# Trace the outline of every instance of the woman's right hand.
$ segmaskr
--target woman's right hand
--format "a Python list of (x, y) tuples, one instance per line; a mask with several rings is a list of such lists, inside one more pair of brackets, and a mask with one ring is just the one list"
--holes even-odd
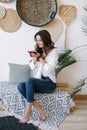
[(39, 53), (35, 51), (28, 51), (28, 52), (31, 57), (35, 57), (36, 58), (40, 57), (40, 53)]

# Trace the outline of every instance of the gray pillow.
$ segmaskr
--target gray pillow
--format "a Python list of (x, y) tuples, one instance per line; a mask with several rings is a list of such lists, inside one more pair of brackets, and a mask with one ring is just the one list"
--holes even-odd
[(12, 83), (17, 83), (26, 81), (30, 76), (30, 69), (28, 64), (18, 64), (12, 63), (8, 63), (9, 67), (9, 82)]

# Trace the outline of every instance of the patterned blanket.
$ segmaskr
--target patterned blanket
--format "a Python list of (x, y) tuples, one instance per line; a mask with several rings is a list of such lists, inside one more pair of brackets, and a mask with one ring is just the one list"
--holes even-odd
[[(56, 89), (53, 93), (47, 94), (41, 94), (39, 93), (35, 94), (35, 98), (37, 101), (39, 103), (44, 106), (45, 114), (47, 115), (47, 119), (45, 123), (48, 126), (56, 126), (58, 127), (63, 121), (67, 115), (69, 111), (70, 107), (70, 99), (71, 101), (69, 94), (67, 92), (61, 91)], [(6, 111), (12, 113), (14, 114), (12, 115), (16, 115), (23, 116), (25, 111), (26, 101), (21, 95), (17, 89), (17, 84), (13, 84), (5, 81), (0, 83), (0, 97), (2, 101), (3, 106), (5, 110)], [(31, 118), (31, 120), (39, 120), (39, 114), (37, 110), (33, 107), (32, 110), (33, 108), (33, 114)]]

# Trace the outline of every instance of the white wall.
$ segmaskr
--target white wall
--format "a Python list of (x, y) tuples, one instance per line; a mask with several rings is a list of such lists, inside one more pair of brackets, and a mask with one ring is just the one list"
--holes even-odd
[[(16, 63), (24, 64), (28, 63), (29, 59), (29, 57), (27, 51), (28, 50), (32, 50), (35, 43), (33, 38), (35, 33), (40, 29), (38, 27), (34, 27), (27, 24), (22, 21), (22, 24), (19, 30), (15, 32), (11, 33), (5, 32), (1, 29), (0, 30), (0, 81), (9, 80), (8, 78), (9, 76), (9, 71), (8, 64), (9, 62)], [(67, 48), (73, 49), (74, 48), (80, 45), (87, 44), (87, 38), (82, 31), (81, 26), (82, 26), (82, 22), (81, 20), (83, 16), (84, 12), (83, 8), (86, 4), (87, 6), (87, 0), (57, 0), (59, 6), (61, 4), (66, 4), (75, 5), (77, 9), (77, 16), (75, 20), (68, 26), (67, 39)], [(87, 76), (87, 68), (86, 70), (87, 62), (87, 47), (84, 47), (79, 50), (77, 50), (74, 54), (76, 58), (79, 62), (76, 63), (66, 68), (61, 72), (60, 73), (57, 78), (57, 82), (67, 82), (73, 87), (79, 79), (81, 79)], [(64, 31), (63, 33), (56, 43), (56, 45), (59, 49), (60, 50), (64, 49), (65, 33)], [(7, 8), (11, 8), (16, 9), (15, 4), (16, 4), (15, 0), (14, 2), (6, 4), (4, 3), (0, 3), (0, 5), (5, 7)]]

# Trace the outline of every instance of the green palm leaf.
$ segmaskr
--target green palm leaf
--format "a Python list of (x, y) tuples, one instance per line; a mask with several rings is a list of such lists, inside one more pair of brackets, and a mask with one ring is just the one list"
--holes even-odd
[(63, 53), (60, 54), (58, 59), (58, 63), (59, 62), (64, 58), (68, 56), (72, 51), (73, 50), (68, 49), (70, 50), (67, 50)]
[(80, 80), (76, 86), (70, 94), (71, 99), (77, 92), (78, 94), (79, 90), (80, 92), (82, 88), (86, 83), (85, 82), (86, 78), (82, 79), (84, 80)]
[(68, 50), (63, 53), (59, 55), (58, 62), (56, 70), (57, 74), (58, 73), (63, 69), (68, 66), (76, 62), (77, 62), (75, 58), (71, 55), (70, 55), (72, 51), (73, 50), (68, 49), (70, 50)]

